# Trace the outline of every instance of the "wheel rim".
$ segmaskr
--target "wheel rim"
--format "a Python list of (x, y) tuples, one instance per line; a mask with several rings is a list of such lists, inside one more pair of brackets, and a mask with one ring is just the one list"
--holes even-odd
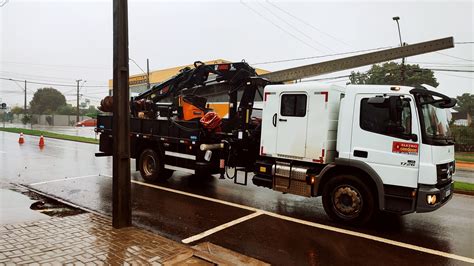
[(344, 219), (351, 219), (357, 217), (361, 213), (363, 206), (363, 199), (361, 194), (358, 189), (350, 185), (342, 185), (335, 188), (332, 194), (333, 207), (334, 207), (336, 214), (340, 217)]
[(154, 157), (149, 155), (147, 155), (143, 160), (142, 166), (143, 170), (147, 177), (153, 175), (156, 171), (156, 162)]

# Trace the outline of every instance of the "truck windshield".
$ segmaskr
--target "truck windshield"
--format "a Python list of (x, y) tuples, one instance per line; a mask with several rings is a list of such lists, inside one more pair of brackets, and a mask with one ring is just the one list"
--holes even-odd
[(441, 108), (431, 96), (422, 96), (420, 98), (422, 117), (423, 115), (423, 121), (422, 125), (425, 136), (430, 140), (439, 144), (453, 144), (453, 140), (452, 133), (449, 126), (449, 122), (452, 117), (449, 109), (445, 108)]

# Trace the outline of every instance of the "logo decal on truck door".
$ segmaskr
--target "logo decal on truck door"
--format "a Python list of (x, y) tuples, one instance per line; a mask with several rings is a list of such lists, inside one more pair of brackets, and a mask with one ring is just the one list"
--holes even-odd
[(408, 160), (405, 162), (401, 162), (401, 166), (405, 166), (414, 167), (416, 166), (416, 161), (412, 160)]
[(419, 145), (415, 143), (399, 142), (394, 141), (392, 147), (392, 152), (395, 153), (408, 154), (413, 155), (417, 155), (418, 153), (418, 147)]

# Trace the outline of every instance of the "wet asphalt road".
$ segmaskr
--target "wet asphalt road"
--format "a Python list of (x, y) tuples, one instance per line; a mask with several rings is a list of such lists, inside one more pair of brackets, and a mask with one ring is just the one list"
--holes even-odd
[[(369, 226), (362, 228), (343, 227), (330, 221), (325, 215), (319, 198), (306, 198), (290, 195), (285, 195), (251, 185), (246, 187), (233, 184), (232, 181), (175, 174), (169, 181), (159, 186), (239, 204), (307, 221), (353, 231), (474, 259), (474, 197), (457, 195), (443, 208), (432, 213), (408, 215), (403, 217), (383, 216)], [(319, 228), (263, 214), (254, 218), (233, 226), (192, 243), (208, 241), (274, 264), (287, 265), (306, 265), (351, 264), (362, 265), (383, 263), (393, 265), (407, 264), (456, 265), (465, 263), (459, 260), (418, 251)], [(24, 145), (18, 145), (16, 135), (0, 132), (0, 176), (2, 181), (22, 184), (89, 209), (106, 214), (111, 214), (111, 158), (95, 158), (96, 145), (47, 139), (45, 148), (40, 150), (37, 145), (38, 138), (28, 136)], [(184, 195), (135, 182), (132, 186), (134, 224), (144, 227), (176, 240), (181, 240), (250, 214), (251, 210)], [(135, 172), (134, 180), (141, 180)]]

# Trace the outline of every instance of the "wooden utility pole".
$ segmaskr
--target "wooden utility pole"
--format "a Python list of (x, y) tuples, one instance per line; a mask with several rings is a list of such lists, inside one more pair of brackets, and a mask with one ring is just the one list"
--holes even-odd
[(129, 65), (128, 36), (128, 15), (127, 0), (114, 0), (113, 3), (113, 124), (112, 128), (114, 137), (113, 144), (113, 207), (113, 228), (120, 228), (131, 226), (131, 192), (129, 131), (130, 116), (129, 109)]

